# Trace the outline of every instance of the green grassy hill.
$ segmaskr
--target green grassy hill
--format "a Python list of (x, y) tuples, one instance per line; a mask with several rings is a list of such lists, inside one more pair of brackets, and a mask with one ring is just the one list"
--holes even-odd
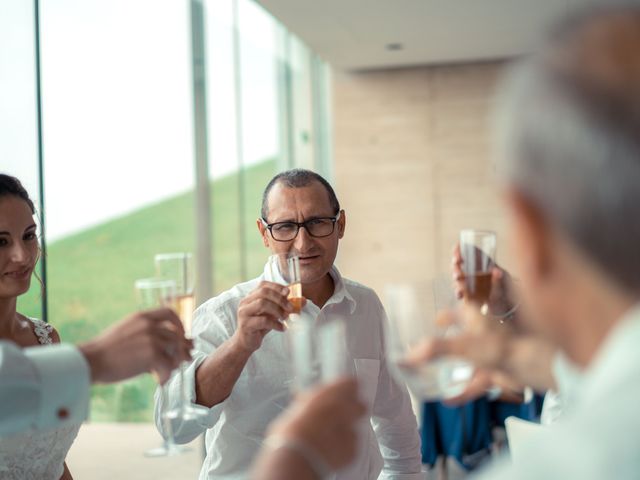
[[(49, 322), (58, 330), (63, 341), (78, 342), (92, 337), (136, 308), (133, 286), (134, 280), (154, 275), (153, 256), (158, 252), (195, 251), (195, 220), (193, 192), (186, 192), (49, 244), (47, 253)], [(244, 172), (244, 211), (240, 211), (238, 174), (232, 174), (212, 182), (212, 203), (214, 250), (214, 283), (216, 291), (221, 291), (243, 279), (240, 269), (241, 246), (244, 245), (247, 257), (247, 278), (253, 277), (259, 273), (268, 254), (262, 245), (255, 226), (255, 220), (259, 214), (262, 191), (275, 172), (276, 165), (274, 159), (252, 166)], [(153, 381), (148, 375), (120, 385), (93, 387), (91, 419), (101, 421), (145, 421), (151, 419)], [(30, 292), (19, 299), (19, 311), (28, 315), (40, 316), (39, 300), (40, 290), (37, 282), (33, 282)], [(115, 185), (111, 194), (119, 195)]]

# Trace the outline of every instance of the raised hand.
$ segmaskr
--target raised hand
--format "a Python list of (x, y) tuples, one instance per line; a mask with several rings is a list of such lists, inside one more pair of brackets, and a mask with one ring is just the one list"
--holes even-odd
[(184, 337), (184, 331), (181, 323), (174, 311), (168, 308), (161, 308), (134, 313), (111, 327), (94, 339), (78, 346), (89, 363), (92, 382), (109, 383), (126, 379), (145, 372), (154, 371), (162, 384), (169, 378), (171, 372), (183, 361), (189, 360), (192, 343)]
[[(489, 314), (500, 317), (512, 311), (518, 303), (516, 297), (513, 279), (507, 271), (495, 264), (492, 270), (492, 276), (491, 293), (489, 299)], [(456, 295), (460, 299), (467, 297), (467, 287), (462, 266), (463, 262), (459, 244), (456, 244), (453, 251), (452, 262), (452, 273)]]
[(307, 458), (290, 458), (301, 452), (295, 448), (289, 449), (288, 455), (278, 456), (278, 450), (285, 450), (288, 445), (300, 446), (323, 464), (329, 470), (335, 470), (344, 466), (353, 460), (357, 452), (358, 440), (356, 430), (357, 421), (366, 411), (365, 405), (359, 400), (357, 384), (354, 379), (342, 379), (333, 383), (299, 395), (288, 409), (270, 425), (267, 435), (266, 444), (254, 469), (254, 479), (268, 480), (300, 480), (304, 478), (314, 478), (313, 465), (305, 465)]
[[(463, 308), (465, 330), (462, 334), (452, 337), (428, 338), (415, 347), (405, 361), (410, 365), (417, 365), (443, 357), (451, 356), (463, 358), (474, 364), (477, 369), (473, 379), (462, 394), (454, 398), (447, 401), (460, 404), (487, 394), (487, 389), (498, 386), (505, 391), (519, 392), (525, 384), (537, 391), (544, 391), (555, 386), (551, 366), (556, 349), (548, 342), (532, 334), (519, 334), (513, 329), (493, 321), (471, 306)], [(455, 312), (445, 312), (441, 314), (455, 316)]]
[(249, 352), (253, 352), (260, 347), (265, 336), (270, 330), (283, 331), (284, 326), (281, 320), (285, 318), (293, 311), (293, 307), (287, 298), (289, 287), (263, 280), (259, 286), (240, 302), (238, 309), (238, 327), (234, 335), (237, 345)]

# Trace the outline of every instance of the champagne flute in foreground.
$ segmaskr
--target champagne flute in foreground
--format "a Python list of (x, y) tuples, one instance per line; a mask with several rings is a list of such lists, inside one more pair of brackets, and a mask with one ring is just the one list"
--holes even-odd
[(462, 260), (462, 270), (465, 278), (466, 288), (466, 299), (479, 307), (482, 314), (487, 316), (488, 312), (488, 305), (491, 292), (492, 276), (492, 271), (495, 264), (496, 244), (496, 233), (488, 231), (466, 229), (461, 231), (459, 241)]
[(319, 384), (333, 381), (345, 375), (352, 374), (348, 360), (346, 341), (346, 327), (343, 319), (335, 319), (318, 325), (315, 319), (302, 318), (292, 324), (286, 333), (288, 337), (293, 377), (291, 390), (293, 394), (300, 392)]
[[(141, 309), (149, 309), (163, 306), (174, 307), (176, 292), (176, 284), (174, 281), (157, 278), (137, 279), (134, 284), (137, 297), (138, 304)], [(161, 413), (161, 419), (166, 435), (162, 446), (145, 451), (145, 456), (151, 457), (166, 456), (172, 455), (183, 452), (185, 450), (177, 445), (174, 440), (172, 420), (178, 417), (180, 413), (179, 409), (169, 409), (167, 398), (167, 389), (166, 385), (159, 385), (159, 389), (164, 410)], [(156, 372), (151, 373), (159, 383)]]
[[(358, 362), (353, 360), (348, 352), (347, 343), (348, 319), (332, 315), (330, 318), (324, 317), (319, 320), (306, 315), (295, 321), (285, 333), (289, 341), (291, 356), (290, 360), (293, 376), (290, 389), (292, 396), (319, 385), (329, 383), (346, 376), (357, 378), (357, 373), (367, 374), (367, 370), (361, 373), (358, 369)], [(370, 446), (367, 441), (370, 422), (369, 416), (363, 416), (356, 424), (355, 433), (358, 438), (357, 456), (364, 455)], [(341, 471), (345, 478), (359, 478), (357, 462)], [(361, 399), (371, 398), (362, 382), (358, 382)], [(373, 404), (367, 404), (369, 409), (373, 408)], [(361, 364), (363, 368), (369, 366)]]
[(286, 328), (290, 328), (290, 324), (289, 320), (294, 321), (298, 320), (302, 307), (303, 302), (301, 280), (299, 257), (294, 253), (271, 254), (268, 263), (272, 281), (289, 286), (288, 300), (293, 305), (293, 310), (288, 319), (283, 319), (282, 322)]
[[(420, 282), (388, 285), (385, 289), (385, 298), (388, 321), (386, 325), (385, 346), (392, 373), (399, 381), (404, 382), (416, 397), (422, 400), (438, 400), (453, 397), (463, 392), (470, 380), (473, 373), (473, 366), (464, 360), (453, 357), (445, 357), (418, 364), (407, 361), (417, 345), (430, 337), (440, 337), (457, 335), (461, 330), (460, 324), (449, 321), (443, 322), (442, 318), (447, 318), (439, 308), (443, 301), (441, 297), (443, 293), (439, 279), (436, 287), (436, 282)], [(455, 298), (451, 286), (451, 299)], [(444, 300), (448, 302), (448, 295)]]
[[(180, 252), (178, 253), (163, 253), (155, 255), (154, 261), (158, 277), (175, 282), (176, 286), (175, 302), (174, 307), (181, 321), (187, 338), (191, 338), (193, 313), (195, 309), (195, 295), (194, 291), (195, 281), (195, 272), (192, 253)], [(199, 419), (207, 416), (206, 408), (193, 405), (188, 401), (189, 394), (186, 390), (185, 373), (186, 361), (179, 366), (179, 386), (180, 398), (179, 403), (180, 417), (185, 420)]]

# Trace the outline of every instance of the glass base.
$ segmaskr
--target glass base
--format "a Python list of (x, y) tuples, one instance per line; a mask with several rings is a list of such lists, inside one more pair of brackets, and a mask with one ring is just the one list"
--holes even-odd
[(178, 415), (179, 415), (182, 420), (200, 420), (206, 418), (209, 414), (208, 409), (202, 407), (190, 405), (186, 405)]
[(164, 445), (147, 450), (144, 452), (144, 456), (150, 458), (167, 456), (171, 456), (181, 454), (187, 452), (192, 449), (186, 446), (165, 444)]
[(188, 447), (176, 444), (174, 440), (174, 427), (173, 422), (179, 418), (187, 418), (182, 416), (183, 410), (181, 409), (173, 409), (162, 414), (162, 420), (167, 438), (162, 445), (145, 451), (144, 456), (149, 458), (171, 456), (187, 452), (192, 450)]

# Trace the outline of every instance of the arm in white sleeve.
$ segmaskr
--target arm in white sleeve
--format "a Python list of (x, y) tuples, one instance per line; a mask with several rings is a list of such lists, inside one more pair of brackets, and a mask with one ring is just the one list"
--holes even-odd
[[(377, 437), (384, 464), (379, 480), (423, 480), (420, 449), (420, 442), (417, 421), (412, 408), (410, 397), (405, 385), (398, 385), (390, 375), (386, 361), (386, 355), (382, 354), (377, 390), (372, 412), (372, 424)], [(380, 304), (382, 321), (386, 321), (386, 316)], [(380, 347), (384, 353), (384, 340), (381, 333), (382, 342)]]
[(76, 347), (65, 344), (20, 349), (11, 342), (0, 342), (0, 428), (0, 436), (23, 431), (33, 428), (41, 430), (53, 429), (71, 423), (78, 423), (87, 418), (90, 393), (90, 374), (88, 365), (84, 357)]
[(377, 437), (384, 462), (384, 466), (380, 478), (386, 480), (422, 480), (424, 475), (421, 471), (420, 441), (418, 431), (417, 421), (412, 409), (410, 398), (405, 386), (398, 386), (390, 376), (386, 364), (382, 361), (376, 397), (372, 413), (372, 424)]
[[(183, 420), (179, 418), (172, 421), (174, 437), (177, 443), (188, 443), (216, 424), (222, 413), (224, 402), (209, 408), (196, 403), (196, 370), (219, 346), (231, 337), (232, 331), (229, 323), (214, 299), (200, 306), (194, 314), (193, 329), (194, 349), (191, 363), (185, 368), (184, 383), (186, 403), (207, 413), (203, 418)], [(176, 370), (166, 385), (166, 397), (167, 405), (165, 406), (159, 387), (156, 389), (155, 398), (154, 418), (158, 431), (166, 437), (165, 429), (161, 417), (161, 412), (179, 408), (180, 396), (180, 376)]]
[[(186, 367), (184, 375), (186, 404), (202, 410), (208, 414), (201, 418), (193, 419), (180, 419), (172, 420), (174, 439), (177, 443), (182, 444), (190, 442), (202, 433), (211, 428), (216, 424), (222, 412), (224, 401), (210, 408), (196, 404), (195, 381), (195, 374), (198, 367), (208, 356), (201, 352), (195, 352), (191, 363)], [(160, 415), (166, 407), (169, 411), (179, 408), (180, 394), (180, 386), (179, 375), (174, 373), (166, 385), (166, 397), (163, 399), (160, 387), (156, 388), (154, 418), (158, 430), (166, 439), (166, 431)], [(168, 403), (165, 408), (165, 399)]]

